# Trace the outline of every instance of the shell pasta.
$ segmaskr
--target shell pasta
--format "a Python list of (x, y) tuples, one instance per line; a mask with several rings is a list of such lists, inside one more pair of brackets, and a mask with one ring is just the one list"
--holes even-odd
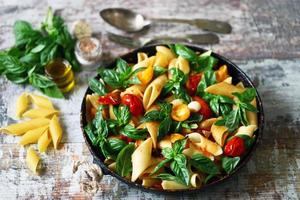
[[(93, 92), (87, 95), (85, 99), (86, 118), (87, 124), (83, 129), (90, 141), (105, 158), (104, 162), (108, 168), (126, 179), (146, 187), (161, 190), (182, 190), (201, 187), (206, 184), (217, 180), (228, 174), (232, 173), (235, 167), (250, 149), (255, 137), (255, 132), (258, 126), (257, 117), (256, 92), (254, 88), (246, 88), (241, 84), (235, 85), (235, 79), (231, 75), (229, 66), (222, 64), (218, 64), (218, 59), (212, 56), (212, 51), (200, 53), (180, 44), (175, 44), (167, 46), (156, 46), (156, 52), (149, 54), (138, 52), (136, 62), (129, 64), (121, 58), (117, 59), (115, 68), (111, 69), (103, 68), (99, 70), (100, 79), (91, 81), (89, 86)], [(55, 147), (58, 140), (58, 136), (54, 136), (53, 118), (50, 123), (50, 133)]]

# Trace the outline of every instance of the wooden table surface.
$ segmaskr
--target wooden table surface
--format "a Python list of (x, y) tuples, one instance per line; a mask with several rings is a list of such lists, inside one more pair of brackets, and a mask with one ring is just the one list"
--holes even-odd
[[(74, 160), (91, 160), (91, 156), (84, 142), (79, 123), (79, 111), (82, 98), (86, 88), (87, 78), (95, 74), (93, 70), (85, 70), (77, 75), (77, 85), (74, 92), (65, 100), (54, 100), (55, 104), (62, 112), (61, 118), (65, 129), (62, 147), (57, 152), (52, 149), (42, 156), (44, 162), (47, 168), (45, 174), (39, 177), (35, 176), (27, 169), (24, 158), (26, 150), (17, 145), (19, 138), (0, 134), (0, 199), (109, 199), (230, 199), (300, 199), (300, 65), (300, 0), (294, 0), (242, 0), (198, 0), (139, 0), (104, 0), (100, 1), (86, 0), (66, 0), (62, 1), (54, 0), (0, 0), (0, 50), (10, 47), (14, 42), (12, 27), (15, 20), (20, 19), (27, 20), (38, 26), (44, 16), (49, 5), (61, 10), (61, 14), (69, 26), (76, 20), (84, 19), (91, 23), (95, 32), (102, 33), (102, 39), (104, 55), (103, 60), (108, 61), (117, 56), (125, 53), (129, 50), (109, 41), (105, 35), (105, 30), (116, 31), (100, 19), (98, 13), (101, 9), (111, 7), (122, 7), (131, 8), (149, 16), (157, 17), (200, 18), (218, 19), (229, 21), (233, 27), (233, 32), (229, 35), (220, 35), (221, 39), (220, 44), (211, 46), (203, 46), (231, 59), (241, 67), (253, 80), (263, 100), (266, 118), (266, 124), (262, 142), (247, 165), (240, 172), (227, 182), (191, 196), (165, 196), (146, 193), (130, 187), (109, 176), (105, 176), (101, 183), (100, 191), (94, 196), (85, 194), (80, 188), (72, 172), (72, 164)], [(0, 127), (14, 121), (15, 101), (22, 91), (34, 91), (31, 87), (27, 87), (14, 85), (1, 77), (0, 82)], [(197, 33), (202, 32), (188, 25), (159, 23), (153, 26), (146, 34), (150, 36), (157, 35), (180, 35), (186, 33)]]

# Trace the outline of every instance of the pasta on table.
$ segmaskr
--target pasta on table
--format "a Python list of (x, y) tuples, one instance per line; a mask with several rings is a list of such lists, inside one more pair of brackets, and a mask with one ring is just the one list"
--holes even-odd
[[(62, 135), (62, 130), (57, 117), (59, 111), (55, 109), (52, 103), (48, 98), (41, 96), (33, 94), (26, 93), (22, 93), (17, 100), (16, 107), (16, 116), (19, 118), (23, 118), (27, 119), (27, 120), (0, 128), (0, 132), (1, 132), (13, 135), (22, 136), (19, 142), (19, 144), (23, 146), (27, 146), (31, 144), (37, 144), (37, 148), (40, 153), (46, 152), (49, 145), (52, 142), (55, 149), (57, 149), (61, 139)], [(32, 146), (30, 146), (27, 151), (26, 160), (27, 165), (30, 170), (36, 174), (38, 174), (41, 167), (41, 161), (39, 156)], [(31, 107), (31, 103), (33, 104)]]
[(142, 51), (137, 54), (137, 63), (128, 63), (122, 59), (117, 59), (115, 69), (99, 68), (100, 79), (90, 79), (89, 86), (93, 93), (86, 96), (86, 117), (88, 124), (84, 129), (93, 145), (97, 147), (105, 159), (104, 162), (111, 170), (130, 181), (139, 183), (146, 187), (158, 189), (171, 190), (197, 188), (219, 179), (232, 172), (249, 149), (255, 139), (255, 133), (257, 126), (256, 92), (254, 88), (245, 88), (242, 83), (234, 84), (226, 65), (219, 65), (217, 59), (212, 56), (211, 51), (202, 53), (196, 52), (181, 44), (165, 46), (156, 46), (156, 55), (148, 55)]

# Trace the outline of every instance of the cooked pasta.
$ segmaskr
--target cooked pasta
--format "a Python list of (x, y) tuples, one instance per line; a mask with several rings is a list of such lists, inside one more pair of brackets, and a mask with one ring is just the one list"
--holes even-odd
[[(252, 88), (245, 88), (242, 84), (232, 85), (237, 82), (231, 75), (230, 65), (219, 65), (217, 59), (212, 56), (212, 52), (208, 51), (201, 54), (183, 45), (177, 44), (168, 46), (156, 46), (156, 51), (149, 54), (142, 52), (137, 53), (137, 62), (129, 65), (125, 60), (117, 59), (116, 67), (112, 69), (104, 69), (100, 74), (103, 81), (99, 81), (99, 92), (86, 95), (87, 124), (84, 130), (90, 141), (103, 157), (108, 168), (126, 179), (146, 187), (161, 190), (183, 190), (191, 188), (199, 188), (206, 184), (221, 178), (232, 172), (237, 163), (246, 153), (256, 134), (257, 125), (256, 91)], [(52, 134), (50, 122), (50, 129), (52, 140), (55, 146), (57, 136)]]

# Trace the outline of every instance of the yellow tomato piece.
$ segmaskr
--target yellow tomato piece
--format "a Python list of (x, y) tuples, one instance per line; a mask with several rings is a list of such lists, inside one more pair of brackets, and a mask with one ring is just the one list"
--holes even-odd
[(173, 133), (175, 134), (171, 134), (170, 137), (171, 143), (174, 143), (178, 140), (184, 139), (184, 136), (178, 133)]
[(226, 65), (222, 65), (215, 73), (216, 73), (216, 76), (217, 82), (221, 82), (224, 81), (228, 76), (229, 78), (227, 66)]
[(139, 80), (140, 80), (142, 85), (146, 85), (152, 80), (153, 76), (153, 68), (154, 67), (150, 66), (145, 69), (145, 70), (138, 72), (137, 76)]
[(172, 109), (171, 115), (172, 119), (176, 120), (177, 121), (183, 121), (189, 118), (190, 114), (190, 110), (186, 104), (181, 104), (177, 105), (174, 105)]

